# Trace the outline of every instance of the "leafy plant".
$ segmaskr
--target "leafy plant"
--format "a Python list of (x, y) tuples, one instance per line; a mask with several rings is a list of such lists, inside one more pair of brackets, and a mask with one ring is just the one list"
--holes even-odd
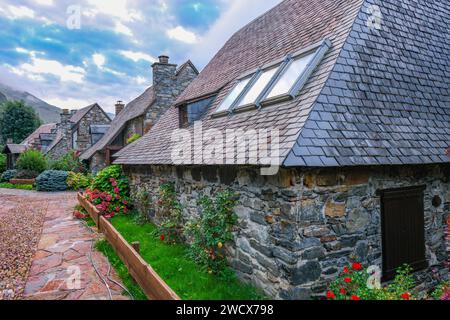
[(67, 182), (68, 172), (52, 170), (45, 171), (36, 178), (36, 191), (47, 191), (51, 192), (60, 191), (66, 191), (68, 188)]
[[(7, 158), (5, 154), (1, 153), (0, 154), (0, 174), (2, 174), (6, 169), (7, 162)], [(0, 147), (1, 149), (1, 145)]]
[(19, 170), (24, 170), (33, 171), (41, 173), (47, 169), (47, 162), (45, 156), (41, 152), (37, 150), (30, 149), (20, 154), (20, 155), (17, 161), (16, 166)]
[(139, 186), (136, 191), (132, 195), (132, 199), (134, 207), (138, 210), (137, 217), (137, 222), (140, 224), (145, 224), (151, 221), (149, 215), (152, 208), (152, 198), (151, 194), (145, 186)]
[(86, 167), (83, 163), (79, 157), (80, 153), (72, 150), (58, 159), (56, 160), (49, 160), (49, 169), (54, 170), (66, 171), (78, 173), (86, 173), (87, 171)]
[(183, 233), (183, 228), (182, 207), (177, 198), (175, 187), (174, 183), (165, 183), (159, 187), (159, 198), (156, 205), (156, 217), (159, 223), (158, 232), (162, 240), (171, 243), (177, 243), (181, 242)]
[(31, 190), (33, 190), (33, 185), (14, 184), (8, 183), (0, 183), (0, 188), (13, 189)]
[(120, 213), (128, 214), (130, 205), (129, 194), (129, 183), (127, 177), (123, 175), (120, 166), (110, 166), (99, 172), (94, 178), (92, 182), (91, 188), (87, 189), (86, 192), (88, 198), (106, 217), (111, 218)]
[(132, 135), (127, 139), (126, 143), (129, 144), (130, 144), (136, 141), (141, 138), (141, 135), (136, 133)]
[(17, 175), (17, 170), (8, 170), (4, 172), (3, 173), (0, 180), (3, 181), (9, 182), (9, 180), (14, 179)]
[(413, 292), (415, 285), (411, 267), (405, 265), (397, 270), (396, 276), (393, 282), (383, 287), (369, 286), (370, 280), (370, 276), (367, 270), (363, 268), (361, 264), (357, 263), (353, 263), (352, 266), (346, 266), (340, 276), (331, 284), (327, 293), (327, 298), (330, 300), (410, 300), (415, 299)]
[(70, 189), (75, 190), (80, 190), (88, 188), (91, 184), (93, 180), (92, 176), (88, 174), (88, 175), (83, 174), (81, 173), (69, 172), (68, 174), (67, 183)]
[(432, 294), (432, 297), (436, 300), (449, 301), (450, 299), (450, 282), (446, 281), (444, 281), (436, 287)]
[(192, 241), (188, 251), (191, 258), (199, 265), (210, 273), (225, 275), (224, 272), (227, 268), (227, 263), (224, 248), (227, 242), (233, 240), (233, 236), (232, 231), (238, 219), (234, 211), (237, 195), (228, 191), (218, 193), (214, 199), (204, 196), (199, 199), (198, 203), (201, 208), (201, 214), (199, 218), (192, 219), (188, 224), (185, 231), (186, 236)]

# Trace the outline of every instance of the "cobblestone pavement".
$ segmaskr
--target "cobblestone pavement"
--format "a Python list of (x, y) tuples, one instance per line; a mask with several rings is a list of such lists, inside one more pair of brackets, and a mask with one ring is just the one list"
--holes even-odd
[[(80, 221), (72, 218), (72, 211), (77, 202), (75, 193), (39, 193), (31, 191), (0, 189), (0, 299), (69, 300), (100, 300), (111, 299), (106, 286), (95, 270), (91, 260), (110, 288), (113, 299), (118, 300), (127, 299), (122, 293), (122, 289), (111, 281), (106, 278), (109, 270), (109, 265), (106, 258), (100, 253), (94, 250), (91, 254), (91, 246), (97, 236)], [(111, 269), (111, 278), (118, 282), (118, 276)]]

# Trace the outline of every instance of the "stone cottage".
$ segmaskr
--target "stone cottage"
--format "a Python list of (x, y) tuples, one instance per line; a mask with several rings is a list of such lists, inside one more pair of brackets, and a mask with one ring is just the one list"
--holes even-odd
[[(427, 289), (438, 281), (448, 277), (445, 231), (450, 209), (450, 158), (448, 152), (450, 137), (450, 79), (446, 73), (450, 66), (450, 44), (447, 37), (450, 15), (445, 3), (410, 0), (286, 0), (238, 31), (224, 46), (150, 131), (141, 139), (117, 153), (115, 163), (120, 164), (131, 178), (133, 191), (145, 185), (156, 195), (161, 181), (174, 181), (186, 218), (199, 214), (196, 201), (200, 194), (214, 195), (218, 190), (230, 189), (241, 195), (236, 211), (240, 219), (234, 241), (228, 248), (231, 263), (242, 279), (252, 282), (275, 299), (303, 299), (323, 295), (329, 281), (333, 280), (347, 263), (355, 261), (379, 267), (384, 281), (393, 278), (396, 268), (406, 263), (413, 267), (422, 289)], [(268, 164), (275, 164), (273, 172), (264, 168)]]
[(127, 140), (135, 134), (141, 136), (150, 130), (165, 111), (174, 103), (177, 98), (198, 74), (196, 67), (189, 60), (177, 68), (177, 65), (169, 63), (169, 57), (165, 56), (160, 56), (158, 61), (152, 65), (153, 73), (153, 85), (147, 89), (144, 93), (131, 102), (126, 107), (120, 100), (116, 105), (116, 116), (109, 129), (101, 139), (94, 145), (81, 155), (81, 159), (89, 162), (90, 167), (93, 172), (97, 172), (110, 164), (112, 155), (121, 149), (127, 144)]
[[(51, 132), (52, 133), (40, 137), (42, 145), (46, 145), (45, 148), (47, 154), (52, 158), (56, 159), (67, 153), (69, 150), (73, 150), (83, 152), (89, 148), (95, 143), (94, 138), (98, 140), (98, 130), (99, 126), (110, 126), (111, 120), (107, 113), (96, 103), (79, 110), (74, 110), (70, 111), (67, 109), (62, 110), (61, 116), (61, 120)], [(48, 144), (46, 140), (51, 139), (51, 143)]]
[(45, 153), (52, 142), (56, 137), (57, 123), (51, 123), (49, 124), (43, 124), (24, 140), (21, 144), (25, 146), (28, 149), (33, 149), (40, 150)]

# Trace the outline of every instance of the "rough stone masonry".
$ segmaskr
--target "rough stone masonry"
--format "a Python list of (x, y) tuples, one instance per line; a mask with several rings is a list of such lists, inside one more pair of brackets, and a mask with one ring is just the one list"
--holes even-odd
[[(435, 166), (380, 167), (328, 169), (282, 169), (276, 177), (260, 177), (258, 169), (250, 167), (214, 167), (124, 166), (130, 177), (133, 191), (145, 187), (156, 197), (160, 184), (170, 181), (175, 182), (178, 197), (184, 208), (185, 219), (199, 214), (196, 201), (201, 194), (214, 196), (221, 189), (228, 188), (238, 193), (240, 197), (236, 210), (239, 217), (234, 243), (228, 245), (230, 263), (242, 279), (254, 284), (272, 297), (280, 299), (309, 299), (323, 294), (329, 282), (335, 279), (343, 267), (351, 261), (359, 261), (366, 266), (375, 265), (381, 266), (381, 240), (380, 201), (377, 190), (409, 186), (426, 185), (425, 200), (426, 253), (430, 268), (424, 272), (417, 273), (420, 290), (426, 290), (436, 283), (440, 277), (448, 277), (448, 270), (444, 265), (447, 258), (445, 242), (445, 222), (450, 212), (450, 165)], [(444, 199), (439, 207), (434, 207), (431, 200), (435, 195)]]

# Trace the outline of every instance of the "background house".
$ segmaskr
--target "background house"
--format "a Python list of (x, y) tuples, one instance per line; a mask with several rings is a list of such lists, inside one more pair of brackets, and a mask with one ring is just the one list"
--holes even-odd
[[(96, 140), (98, 140), (98, 130), (99, 126), (110, 126), (111, 120), (104, 110), (96, 103), (81, 109), (69, 111), (68, 109), (64, 109), (61, 114), (61, 120), (51, 132), (51, 134), (42, 136), (40, 141), (42, 146), (50, 157), (55, 159), (60, 157), (65, 154), (70, 150), (82, 152), (91, 147)], [(53, 138), (49, 145), (46, 139)]]
[[(305, 299), (324, 293), (328, 282), (335, 277), (349, 261), (381, 266), (384, 280), (392, 278), (396, 268), (407, 262), (416, 270), (421, 289), (427, 289), (440, 278), (448, 278), (445, 236), (446, 220), (450, 211), (450, 158), (446, 153), (450, 139), (449, 87), (450, 79), (445, 73), (449, 68), (450, 43), (446, 40), (450, 16), (445, 3), (412, 0), (287, 0), (243, 28), (232, 37), (151, 130), (141, 139), (118, 152), (115, 163), (121, 164), (129, 175), (134, 192), (145, 184), (156, 198), (161, 181), (174, 181), (186, 219), (196, 214), (196, 195), (203, 193), (213, 196), (217, 190), (228, 188), (241, 195), (236, 211), (240, 219), (233, 246), (229, 250), (230, 260), (241, 278), (252, 282), (273, 297), (284, 299)], [(244, 130), (277, 129), (279, 133), (281, 170), (275, 176), (263, 176), (259, 173), (263, 162), (248, 156), (241, 157), (241, 163), (233, 165), (200, 157), (176, 165), (172, 158), (173, 147), (172, 132), (181, 128), (193, 133), (195, 121), (202, 121), (203, 130), (213, 129), (216, 136), (228, 129)], [(190, 143), (189, 153), (204, 151), (215, 140), (211, 132), (202, 147)]]
[(93, 172), (97, 172), (111, 163), (111, 158), (113, 154), (121, 149), (125, 146), (128, 139), (135, 134), (142, 135), (150, 130), (158, 120), (163, 113), (171, 106), (179, 95), (190, 83), (198, 74), (198, 71), (189, 60), (178, 68), (176, 64), (170, 64), (168, 56), (159, 56), (159, 62), (153, 64), (153, 85), (142, 94), (126, 106), (120, 101), (116, 104), (116, 116), (109, 129), (99, 141), (89, 149), (81, 155), (81, 159), (88, 161)]

